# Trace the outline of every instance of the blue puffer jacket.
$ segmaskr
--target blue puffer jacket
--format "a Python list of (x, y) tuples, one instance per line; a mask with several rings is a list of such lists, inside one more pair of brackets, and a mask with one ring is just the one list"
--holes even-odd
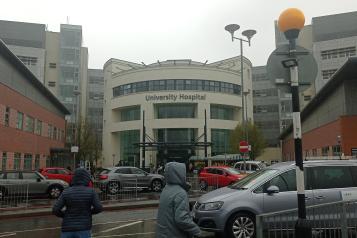
[(175, 162), (171, 162), (165, 165), (165, 178), (167, 183), (160, 196), (159, 210), (158, 211), (156, 233), (156, 238), (184, 238), (196, 236), (200, 234), (200, 229), (193, 221), (190, 215), (188, 195), (186, 191), (187, 187), (186, 180), (186, 169), (185, 164)]
[(53, 207), (53, 214), (59, 217), (63, 218), (62, 225), (62, 231), (66, 232), (71, 231), (79, 231), (90, 230), (92, 226), (92, 215), (99, 213), (103, 210), (102, 206), (96, 193), (93, 188), (88, 187), (90, 180), (90, 175), (87, 170), (81, 168), (75, 170), (74, 176), (73, 178), (71, 187), (64, 190), (60, 197), (56, 202)]

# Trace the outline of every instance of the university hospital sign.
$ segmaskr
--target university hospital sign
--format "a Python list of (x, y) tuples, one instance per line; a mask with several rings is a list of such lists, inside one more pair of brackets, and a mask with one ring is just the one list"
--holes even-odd
[(152, 101), (174, 101), (172, 102), (181, 101), (202, 101), (206, 100), (206, 94), (175, 94), (159, 95), (153, 94), (155, 95), (146, 95), (145, 98), (147, 102)]

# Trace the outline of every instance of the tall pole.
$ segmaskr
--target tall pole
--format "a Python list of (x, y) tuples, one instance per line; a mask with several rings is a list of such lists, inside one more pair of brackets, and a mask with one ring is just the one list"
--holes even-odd
[(146, 134), (145, 119), (145, 112), (143, 109), (143, 116), (142, 131), (142, 140), (143, 144), (142, 149), (142, 167), (144, 170), (145, 166), (145, 154), (146, 148), (145, 143), (146, 139), (145, 141)]
[(204, 130), (204, 151), (206, 160), (205, 161), (205, 166), (208, 166), (208, 159), (207, 144), (207, 121), (206, 108), (204, 114), (205, 119)]
[(241, 90), (242, 106), (241, 104), (242, 110), (242, 125), (244, 136), (245, 141), (246, 139), (246, 133), (245, 116), (244, 99), (244, 76), (243, 57), (243, 40), (241, 39), (239, 39), (240, 43), (240, 56), (241, 74)]

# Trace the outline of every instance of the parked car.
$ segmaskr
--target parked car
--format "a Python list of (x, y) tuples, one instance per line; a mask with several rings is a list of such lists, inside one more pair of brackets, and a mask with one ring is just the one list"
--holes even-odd
[(245, 173), (250, 174), (262, 169), (266, 167), (266, 165), (264, 162), (260, 161), (238, 161), (234, 166), (234, 168), (238, 170), (242, 173)]
[(68, 183), (62, 180), (49, 180), (44, 177), (40, 173), (31, 171), (7, 171), (5, 172), (0, 172), (0, 200), (7, 196), (18, 195), (25, 195), (28, 193), (29, 196), (48, 196), (51, 198), (58, 198), (64, 189), (69, 186)]
[(43, 168), (38, 171), (42, 174), (42, 175), (48, 179), (59, 179), (64, 181), (70, 184), (74, 175), (72, 172), (64, 168), (58, 167), (51, 167), (49, 168)]
[[(255, 237), (255, 216), (260, 214), (280, 211), (297, 208), (297, 202), (295, 162), (285, 162), (272, 165), (251, 174), (230, 186), (215, 190), (200, 197), (193, 207), (193, 212), (194, 220), (202, 229), (219, 233), (223, 233), (224, 237), (237, 238), (245, 234), (245, 237)], [(357, 161), (304, 161), (305, 185), (306, 206), (335, 202), (342, 200), (343, 194), (357, 194)], [(315, 214), (317, 219), (322, 219), (320, 214)]]
[(150, 189), (155, 192), (161, 191), (165, 183), (164, 176), (158, 174), (154, 174), (148, 173), (138, 168), (134, 167), (130, 167), (126, 166), (127, 167), (114, 167), (108, 168), (103, 170), (98, 177), (99, 186), (102, 191), (106, 191), (110, 194), (114, 194), (118, 193), (122, 189)]
[(219, 187), (223, 187), (233, 183), (239, 180), (245, 176), (235, 169), (227, 166), (209, 166), (211, 167), (206, 167), (201, 170), (199, 174), (200, 188), (201, 190), (205, 190), (210, 186)]

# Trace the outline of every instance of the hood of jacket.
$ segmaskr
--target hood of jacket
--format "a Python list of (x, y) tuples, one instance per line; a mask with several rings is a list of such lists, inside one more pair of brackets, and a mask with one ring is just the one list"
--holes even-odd
[(89, 173), (86, 169), (82, 168), (79, 168), (75, 170), (74, 175), (72, 181), (72, 186), (88, 186), (90, 181), (91, 181), (91, 178)]
[(166, 164), (165, 169), (165, 175), (166, 183), (169, 184), (174, 185), (178, 185), (186, 189), (186, 165), (182, 163), (174, 162), (170, 162)]

